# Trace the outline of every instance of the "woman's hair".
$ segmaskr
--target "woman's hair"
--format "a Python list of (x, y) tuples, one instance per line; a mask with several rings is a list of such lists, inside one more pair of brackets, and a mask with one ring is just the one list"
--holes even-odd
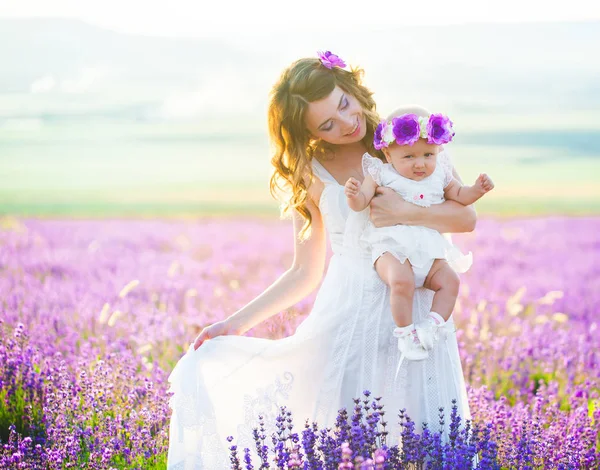
[(304, 219), (304, 224), (300, 232), (300, 239), (308, 238), (311, 221), (311, 214), (306, 206), (308, 194), (307, 190), (314, 177), (311, 165), (312, 159), (317, 156), (323, 157), (332, 151), (333, 146), (319, 139), (313, 138), (307, 128), (305, 120), (305, 114), (309, 103), (326, 98), (338, 86), (359, 101), (366, 118), (366, 134), (363, 141), (371, 155), (384, 159), (384, 155), (373, 147), (373, 135), (379, 121), (372, 94), (362, 83), (363, 69), (353, 68), (349, 71), (336, 67), (328, 69), (316, 58), (304, 58), (295, 62), (284, 71), (272, 90), (268, 113), (269, 133), (276, 150), (271, 160), (274, 169), (270, 181), (270, 191), (274, 198), (284, 194), (282, 205), (282, 214), (288, 214), (294, 209), (298, 211)]

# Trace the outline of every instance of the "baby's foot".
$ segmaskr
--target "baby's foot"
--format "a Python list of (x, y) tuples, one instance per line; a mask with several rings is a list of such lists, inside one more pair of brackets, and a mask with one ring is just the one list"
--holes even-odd
[(437, 313), (432, 311), (428, 315), (425, 320), (415, 325), (416, 333), (421, 343), (426, 350), (431, 350), (439, 339), (439, 328), (445, 324), (445, 320)]
[(406, 359), (418, 361), (428, 358), (429, 354), (424, 348), (420, 341), (416, 331), (412, 325), (408, 325), (410, 327), (394, 328), (393, 335), (398, 338), (398, 348)]

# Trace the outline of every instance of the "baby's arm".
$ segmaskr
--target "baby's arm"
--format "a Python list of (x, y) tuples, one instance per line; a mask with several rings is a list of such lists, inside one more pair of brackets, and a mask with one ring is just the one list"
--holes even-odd
[(494, 184), (487, 174), (480, 174), (473, 186), (464, 186), (455, 178), (445, 187), (444, 192), (445, 199), (449, 200), (453, 200), (466, 206), (472, 204), (494, 188)]
[(374, 196), (377, 185), (373, 178), (369, 175), (367, 175), (362, 184), (354, 178), (349, 178), (345, 185), (345, 192), (348, 204), (351, 209), (357, 212), (364, 210), (368, 205)]

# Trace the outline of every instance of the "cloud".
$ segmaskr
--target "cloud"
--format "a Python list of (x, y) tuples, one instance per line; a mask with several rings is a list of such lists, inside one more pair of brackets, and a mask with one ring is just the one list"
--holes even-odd
[(75, 94), (91, 92), (97, 89), (105, 83), (113, 74), (110, 68), (102, 66), (92, 66), (83, 68), (74, 76), (60, 80), (49, 74), (33, 81), (30, 86), (30, 92), (35, 94), (39, 93), (60, 92), (70, 94)]
[(250, 77), (246, 80), (240, 80), (239, 75), (240, 71), (236, 69), (215, 71), (214, 76), (205, 77), (202, 83), (192, 90), (175, 90), (166, 97), (160, 111), (161, 117), (171, 119), (187, 119), (201, 117), (220, 116), (227, 115), (232, 116), (256, 113), (257, 108), (266, 103), (267, 95), (257, 94), (255, 85)]
[(52, 91), (56, 88), (57, 82), (55, 78), (51, 75), (47, 75), (43, 77), (34, 81), (30, 86), (30, 92), (34, 94), (39, 93), (44, 93)]
[(105, 79), (109, 77), (110, 73), (109, 69), (99, 66), (94, 67), (87, 67), (82, 69), (76, 77), (62, 81), (60, 87), (62, 92), (69, 93), (82, 93), (89, 92), (98, 87)]

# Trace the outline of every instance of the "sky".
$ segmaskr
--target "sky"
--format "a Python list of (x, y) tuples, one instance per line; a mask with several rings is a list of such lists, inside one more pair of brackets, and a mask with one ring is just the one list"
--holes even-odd
[(293, 2), (282, 0), (102, 0), (0, 0), (0, 17), (64, 17), (81, 19), (93, 24), (128, 33), (178, 37), (216, 37), (239, 33), (271, 33), (284, 30), (320, 30), (360, 32), (360, 28), (384, 28), (407, 24), (424, 25), (504, 22), (582, 21), (600, 20), (600, 3), (587, 0), (554, 1), (550, 0), (435, 0), (423, 1), (375, 0), (297, 0)]

